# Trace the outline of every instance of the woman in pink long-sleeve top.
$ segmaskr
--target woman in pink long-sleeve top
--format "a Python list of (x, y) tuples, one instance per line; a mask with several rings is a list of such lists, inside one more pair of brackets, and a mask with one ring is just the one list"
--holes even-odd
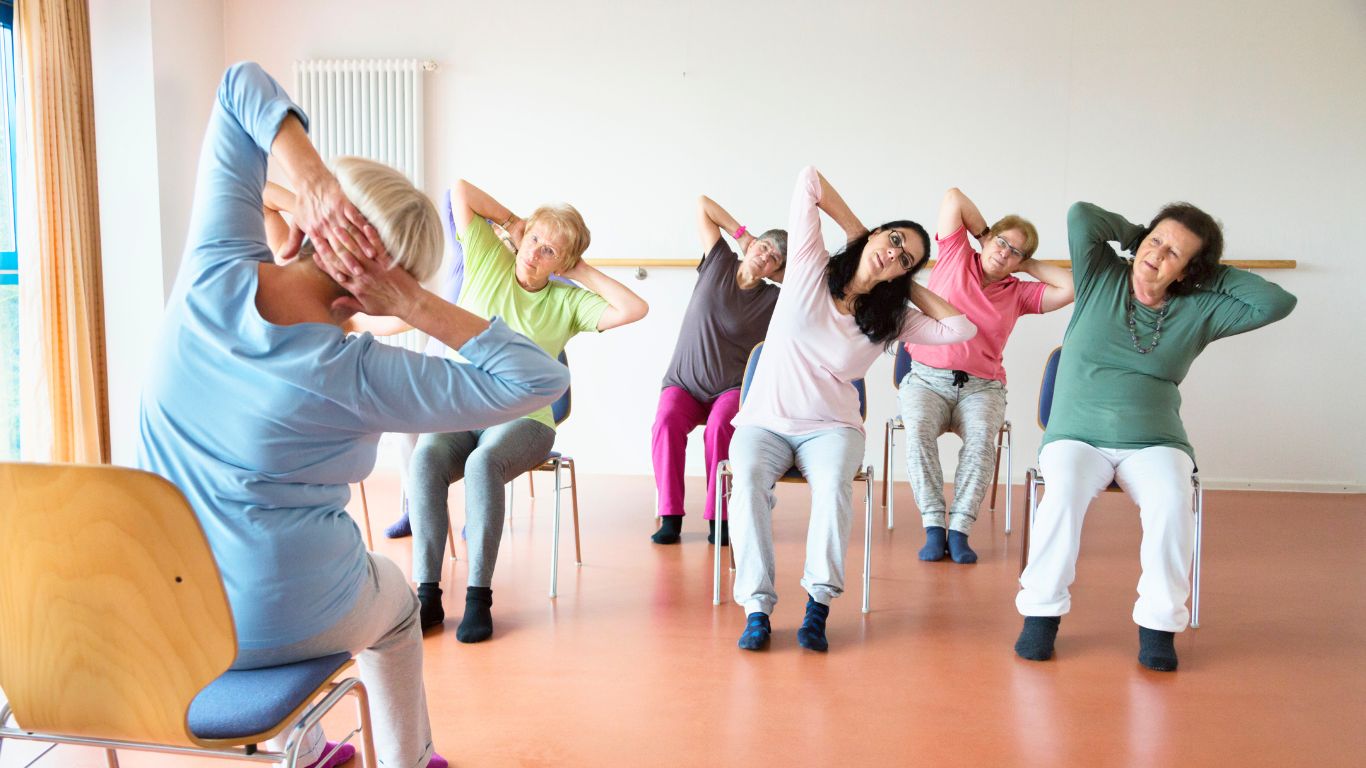
[[(963, 314), (911, 278), (929, 253), (929, 236), (919, 224), (899, 219), (867, 231), (837, 192), (812, 166), (799, 174), (789, 215), (789, 256), (782, 290), (769, 327), (764, 351), (737, 418), (729, 456), (735, 476), (731, 505), (731, 531), (737, 566), (734, 596), (746, 609), (749, 618), (738, 645), (747, 651), (766, 648), (771, 634), (768, 616), (776, 603), (771, 517), (775, 482), (795, 465), (810, 484), (812, 503), (803, 586), (810, 597), (797, 641), (804, 648), (826, 651), (825, 623), (831, 600), (843, 592), (844, 560), (851, 523), (852, 480), (864, 454), (864, 429), (853, 381), (863, 378), (876, 357), (893, 343), (950, 344), (971, 339), (977, 329)], [(843, 228), (849, 243), (833, 256), (824, 248), (819, 211), (823, 211)]]

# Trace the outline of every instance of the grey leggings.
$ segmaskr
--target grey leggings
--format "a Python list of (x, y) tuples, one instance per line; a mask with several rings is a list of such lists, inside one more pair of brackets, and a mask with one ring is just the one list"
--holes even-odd
[(450, 484), (465, 479), (466, 532), (469, 556), (468, 586), (490, 587), (502, 533), (505, 513), (505, 483), (544, 462), (554, 444), (555, 430), (528, 417), (493, 427), (469, 432), (423, 434), (412, 454), (409, 475), (409, 512), (413, 535), (413, 580), (419, 584), (440, 581), (449, 521), (447, 498)]
[(995, 438), (1005, 420), (1006, 390), (1000, 381), (969, 376), (962, 388), (954, 386), (954, 372), (913, 362), (911, 371), (902, 381), (897, 395), (907, 435), (907, 462), (909, 478), (925, 527), (946, 527), (944, 488), (937, 441), (941, 434), (952, 430), (963, 439), (955, 476), (953, 509), (947, 520), (947, 527), (968, 534), (976, 519), (977, 511), (990, 486), (995, 462)]

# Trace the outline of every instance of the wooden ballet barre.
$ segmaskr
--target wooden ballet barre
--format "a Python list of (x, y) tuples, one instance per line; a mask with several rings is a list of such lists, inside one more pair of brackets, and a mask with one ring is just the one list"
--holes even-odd
[[(620, 267), (697, 268), (700, 259), (592, 259), (588, 262), (596, 267)], [(1222, 260), (1221, 264), (1249, 270), (1292, 269), (1297, 268), (1297, 260)], [(1071, 268), (1070, 260), (1048, 259), (1039, 259), (1040, 263), (1067, 268)], [(936, 260), (932, 258), (928, 263), (928, 267), (933, 267)]]

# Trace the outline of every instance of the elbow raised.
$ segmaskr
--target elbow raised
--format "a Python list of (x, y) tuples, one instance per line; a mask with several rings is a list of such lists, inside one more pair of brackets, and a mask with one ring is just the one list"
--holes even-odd
[(964, 315), (959, 315), (962, 319), (954, 330), (955, 339), (953, 343), (960, 343), (970, 340), (976, 336), (978, 331), (977, 326), (973, 323)]

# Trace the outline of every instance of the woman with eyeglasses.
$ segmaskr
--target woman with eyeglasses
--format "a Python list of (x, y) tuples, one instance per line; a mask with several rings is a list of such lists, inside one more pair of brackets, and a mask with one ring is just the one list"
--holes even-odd
[[(763, 339), (779, 295), (778, 284), (786, 260), (787, 232), (774, 228), (754, 237), (722, 207), (705, 195), (698, 199), (697, 220), (704, 256), (698, 267), (698, 279), (688, 305), (675, 350), (663, 383), (652, 433), (652, 451), (660, 526), (650, 539), (657, 544), (674, 544), (680, 540), (684, 509), (684, 463), (688, 433), (704, 424), (704, 454), (708, 482), (704, 514), (711, 529), (708, 542), (716, 542), (718, 522), (715, 517), (716, 466), (729, 457), (729, 445), (734, 429), (731, 423), (739, 407), (741, 383), (750, 350)], [(719, 524), (721, 546), (729, 543), (724, 499)], [(744, 257), (727, 245), (723, 232), (734, 237)]]
[[(976, 205), (956, 187), (946, 192), (940, 210), (937, 236), (938, 258), (927, 285), (959, 309), (978, 327), (978, 334), (968, 342), (941, 346), (907, 345), (913, 367), (899, 385), (898, 400), (907, 435), (908, 474), (927, 539), (918, 556), (921, 561), (940, 561), (947, 553), (955, 563), (975, 563), (978, 558), (967, 542), (979, 508), (993, 478), (995, 464), (994, 439), (1004, 423), (1007, 398), (1003, 350), (1020, 315), (1052, 312), (1073, 302), (1072, 274), (1063, 268), (1042, 264), (1032, 258), (1038, 244), (1037, 230), (1028, 220), (1010, 214), (989, 227)], [(963, 441), (956, 468), (952, 511), (947, 509), (937, 441), (941, 433), (953, 430)], [(981, 253), (973, 248), (969, 234), (980, 244)], [(1016, 272), (1033, 277), (1034, 281), (1019, 280)]]
[[(1052, 409), (1038, 460), (1047, 486), (1031, 527), (1028, 565), (1021, 576), (1016, 606), (1025, 621), (1015, 649), (1019, 657), (1040, 661), (1052, 658), (1061, 616), (1068, 613), (1084, 516), (1091, 500), (1114, 481), (1138, 504), (1143, 533), (1140, 551), (1141, 572), (1132, 617), (1138, 627), (1140, 664), (1155, 671), (1174, 671), (1178, 665), (1173, 636), (1187, 627), (1194, 530), (1192, 474), (1196, 463), (1180, 415), (1180, 385), (1196, 357), (1213, 341), (1256, 329), (1286, 317), (1297, 303), (1294, 295), (1254, 274), (1219, 264), (1224, 241), (1220, 226), (1209, 214), (1186, 202), (1167, 205), (1145, 226), (1087, 203), (1075, 203), (1068, 213), (1069, 242), (1076, 285), (1076, 306), (1068, 327), (1057, 374)], [(1109, 243), (1115, 242), (1134, 255), (1132, 262), (1121, 258)]]
[[(648, 305), (635, 293), (582, 260), (591, 235), (578, 211), (568, 204), (543, 205), (524, 220), (481, 189), (462, 179), (451, 190), (451, 212), (464, 256), (464, 280), (457, 305), (480, 317), (498, 317), (553, 357), (559, 355), (570, 338), (584, 331), (603, 331), (632, 323), (647, 315)], [(422, 435), (410, 460), (408, 494), (413, 543), (413, 576), (421, 606), (421, 624), (424, 630), (440, 625), (445, 618), (440, 584), (449, 519), (447, 501), (449, 486), (463, 477), (469, 564), (464, 614), (455, 636), (462, 643), (480, 642), (493, 636), (491, 582), (504, 523), (505, 483), (543, 463), (552, 449), (556, 425), (548, 406), (525, 417), (483, 430)], [(552, 279), (559, 275), (581, 285)], [(499, 234), (489, 222), (498, 222)]]
[[(815, 167), (801, 171), (792, 198), (789, 220), (790, 250), (782, 288), (748, 393), (733, 423), (736, 428), (730, 449), (734, 484), (731, 506), (731, 531), (737, 566), (734, 595), (749, 615), (738, 645), (747, 651), (767, 648), (771, 634), (769, 616), (777, 601), (772, 530), (773, 491), (777, 480), (795, 465), (808, 481), (812, 500), (803, 586), (808, 595), (805, 617), (797, 633), (798, 645), (817, 652), (829, 649), (825, 629), (831, 601), (843, 592), (845, 555), (851, 526), (852, 481), (864, 456), (864, 428), (854, 381), (863, 378), (875, 359), (894, 343), (952, 344), (970, 339), (977, 330), (965, 315), (911, 278), (929, 252), (929, 236), (918, 223), (898, 219), (868, 231)], [(848, 243), (833, 256), (824, 247), (819, 212), (824, 211), (844, 230)]]

